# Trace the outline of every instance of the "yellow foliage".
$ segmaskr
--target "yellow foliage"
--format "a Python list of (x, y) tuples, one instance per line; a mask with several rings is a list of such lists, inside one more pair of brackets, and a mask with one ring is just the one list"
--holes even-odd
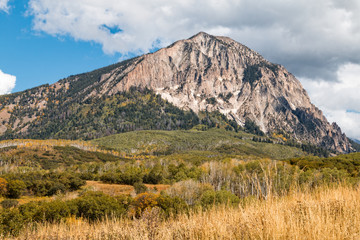
[(150, 209), (158, 205), (158, 198), (161, 196), (158, 194), (151, 193), (145, 192), (147, 193), (142, 193), (136, 196), (132, 204), (132, 208), (130, 210), (130, 215), (136, 216), (137, 217), (141, 216), (141, 215), (146, 209)]
[(4, 178), (0, 178), (0, 196), (2, 196), (6, 194), (7, 190), (7, 182)]
[(282, 134), (279, 134), (273, 133), (273, 137), (276, 138), (280, 139), (284, 141), (287, 141), (287, 137), (286, 139)]

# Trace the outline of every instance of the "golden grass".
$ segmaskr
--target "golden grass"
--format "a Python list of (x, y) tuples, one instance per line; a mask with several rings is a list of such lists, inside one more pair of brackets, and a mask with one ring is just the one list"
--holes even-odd
[(303, 239), (307, 240), (328, 239), (360, 239), (360, 189), (354, 189), (346, 187), (339, 187), (334, 189), (319, 189), (310, 193), (295, 192), (285, 197), (268, 199), (263, 201), (253, 200), (238, 208), (219, 207), (203, 212), (186, 214), (164, 221), (159, 221), (155, 215), (150, 213), (141, 219), (137, 220), (122, 219), (108, 220), (94, 224), (90, 224), (84, 221), (74, 219), (58, 224), (51, 224), (39, 225), (36, 230), (27, 228), (17, 239), (125, 239), (235, 239)]
[[(130, 185), (112, 184), (108, 184), (97, 181), (87, 181), (85, 187), (91, 190), (96, 191), (100, 191), (104, 193), (109, 195), (114, 196), (122, 194), (131, 194), (135, 193), (134, 188), (134, 187)], [(170, 185), (160, 184), (155, 185), (153, 184), (146, 184), (144, 185), (150, 189), (154, 189), (156, 186), (157, 192), (159, 192), (165, 190), (170, 187)]]
[[(20, 196), (22, 197), (18, 199), (14, 199), (17, 200), (19, 203), (19, 205), (25, 204), (30, 202), (33, 201), (49, 201), (53, 199), (52, 197), (43, 196), (39, 197), (35, 196)], [(4, 200), (6, 199), (4, 197), (0, 197), (0, 202)], [(0, 207), (1, 209), (1, 205)]]

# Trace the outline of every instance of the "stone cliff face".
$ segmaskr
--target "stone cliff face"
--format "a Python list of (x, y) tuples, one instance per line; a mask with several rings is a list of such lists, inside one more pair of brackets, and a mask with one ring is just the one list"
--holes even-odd
[(321, 111), (312, 104), (306, 92), (299, 81), (282, 66), (270, 63), (260, 55), (245, 46), (226, 37), (215, 37), (202, 32), (189, 39), (176, 42), (170, 46), (151, 54), (145, 55), (137, 59), (127, 70), (103, 79), (108, 82), (103, 85), (101, 92), (105, 94), (113, 94), (119, 91), (125, 91), (134, 86), (152, 88), (165, 99), (181, 108), (190, 109), (196, 112), (201, 111), (213, 111), (218, 110), (229, 118), (235, 120), (242, 126), (247, 118), (252, 120), (266, 133), (275, 132), (280, 130), (292, 134), (295, 139), (308, 142), (342, 152), (347, 152), (351, 149), (348, 140), (336, 124), (329, 124)]
[[(227, 37), (215, 37), (202, 32), (188, 39), (179, 41), (154, 53), (138, 57), (111, 69), (101, 74), (98, 79), (91, 84), (79, 82), (80, 77), (74, 77), (62, 80), (53, 85), (54, 91), (70, 92), (74, 84), (85, 86), (76, 93), (85, 100), (96, 96), (111, 95), (128, 90), (132, 87), (148, 88), (153, 90), (171, 103), (183, 109), (190, 109), (195, 112), (204, 111), (219, 111), (242, 126), (248, 118), (255, 122), (265, 133), (269, 133), (282, 131), (291, 134), (296, 140), (308, 142), (341, 152), (350, 152), (350, 144), (345, 136), (336, 124), (329, 124), (321, 111), (312, 104), (306, 92), (299, 81), (282, 66), (268, 62), (262, 56), (243, 45)], [(38, 103), (42, 102), (42, 108), (47, 105), (39, 99)]]

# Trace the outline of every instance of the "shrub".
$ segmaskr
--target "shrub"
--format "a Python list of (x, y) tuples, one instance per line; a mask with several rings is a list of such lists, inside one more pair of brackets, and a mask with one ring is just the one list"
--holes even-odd
[(4, 200), (0, 203), (3, 208), (6, 209), (12, 208), (17, 206), (20, 203), (17, 200), (13, 199), (6, 199)]
[(236, 206), (240, 203), (240, 199), (237, 196), (230, 192), (225, 190), (217, 191), (216, 192), (212, 190), (208, 190), (203, 193), (203, 194), (201, 198), (201, 206), (205, 208), (207, 208), (213, 205), (225, 204), (226, 205)]
[(184, 200), (178, 197), (171, 197), (165, 194), (161, 194), (157, 200), (158, 204), (157, 204), (163, 211), (166, 217), (172, 216), (170, 215), (173, 214), (178, 214), (184, 211), (185, 211), (189, 210), (188, 206)]
[(56, 194), (59, 193), (64, 193), (66, 190), (66, 188), (64, 184), (58, 182), (56, 183), (48, 190), (47, 195), (47, 196), (51, 196)]
[(71, 191), (75, 191), (79, 189), (86, 184), (86, 181), (81, 179), (78, 177), (73, 177), (71, 178), (70, 179), (69, 186), (69, 190)]
[(125, 184), (132, 185), (137, 182), (141, 182), (143, 178), (143, 171), (141, 168), (130, 166), (132, 167), (127, 167), (121, 174), (120, 179), (121, 177), (121, 182), (119, 183)]
[(17, 199), (15, 198), (19, 198), (24, 190), (26, 189), (26, 186), (24, 182), (20, 180), (12, 180), (8, 182), (7, 191), (7, 197)]
[(142, 193), (135, 197), (133, 202), (132, 202), (130, 214), (136, 216), (134, 217), (138, 217), (141, 216), (142, 212), (146, 210), (146, 209), (150, 209), (158, 205), (158, 199), (160, 195), (158, 194), (150, 193), (146, 192), (148, 193)]
[(136, 193), (137, 194), (143, 193), (147, 191), (149, 189), (142, 183), (138, 182), (139, 183), (135, 183), (133, 186)]
[(29, 220), (37, 222), (45, 222), (43, 221), (52, 222), (59, 222), (60, 220), (65, 218), (69, 216), (73, 213), (73, 210), (69, 207), (68, 203), (63, 201), (57, 200), (49, 202), (30, 202), (19, 207), (20, 212), (24, 217), (27, 220)]
[(7, 187), (8, 183), (4, 178), (0, 178), (0, 196), (5, 196), (7, 192)]
[(7, 236), (17, 236), (20, 232), (22, 229), (24, 225), (24, 220), (23, 216), (19, 213), (18, 209), (9, 210), (7, 209), (5, 210), (0, 210), (0, 237)]
[(163, 168), (160, 164), (156, 164), (147, 175), (144, 176), (144, 182), (146, 183), (153, 184), (157, 184), (163, 181), (164, 177), (164, 172)]
[(105, 183), (118, 183), (119, 181), (119, 175), (113, 172), (107, 172), (103, 174), (102, 174), (100, 178), (101, 181)]
[(87, 192), (82, 196), (76, 199), (72, 200), (72, 204), (76, 206), (77, 210), (76, 215), (79, 217), (83, 217), (91, 221), (101, 220), (106, 217), (110, 217), (115, 216), (119, 217), (125, 214), (127, 209), (128, 204), (124, 203), (124, 199), (117, 199), (104, 194), (100, 192)]

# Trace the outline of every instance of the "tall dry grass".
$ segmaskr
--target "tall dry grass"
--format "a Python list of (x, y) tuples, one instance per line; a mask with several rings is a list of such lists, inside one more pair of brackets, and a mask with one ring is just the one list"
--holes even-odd
[(238, 208), (217, 207), (207, 211), (180, 215), (161, 222), (157, 209), (148, 212), (140, 219), (136, 220), (122, 219), (108, 220), (94, 224), (90, 224), (82, 220), (70, 219), (60, 224), (52, 224), (38, 225), (36, 229), (26, 229), (17, 239), (134, 239), (253, 239), (307, 239), (311, 240), (322, 239), (360, 239), (360, 190), (344, 186), (335, 188), (320, 188), (310, 192), (293, 192), (283, 197), (270, 197), (265, 200), (249, 200), (245, 202)]

